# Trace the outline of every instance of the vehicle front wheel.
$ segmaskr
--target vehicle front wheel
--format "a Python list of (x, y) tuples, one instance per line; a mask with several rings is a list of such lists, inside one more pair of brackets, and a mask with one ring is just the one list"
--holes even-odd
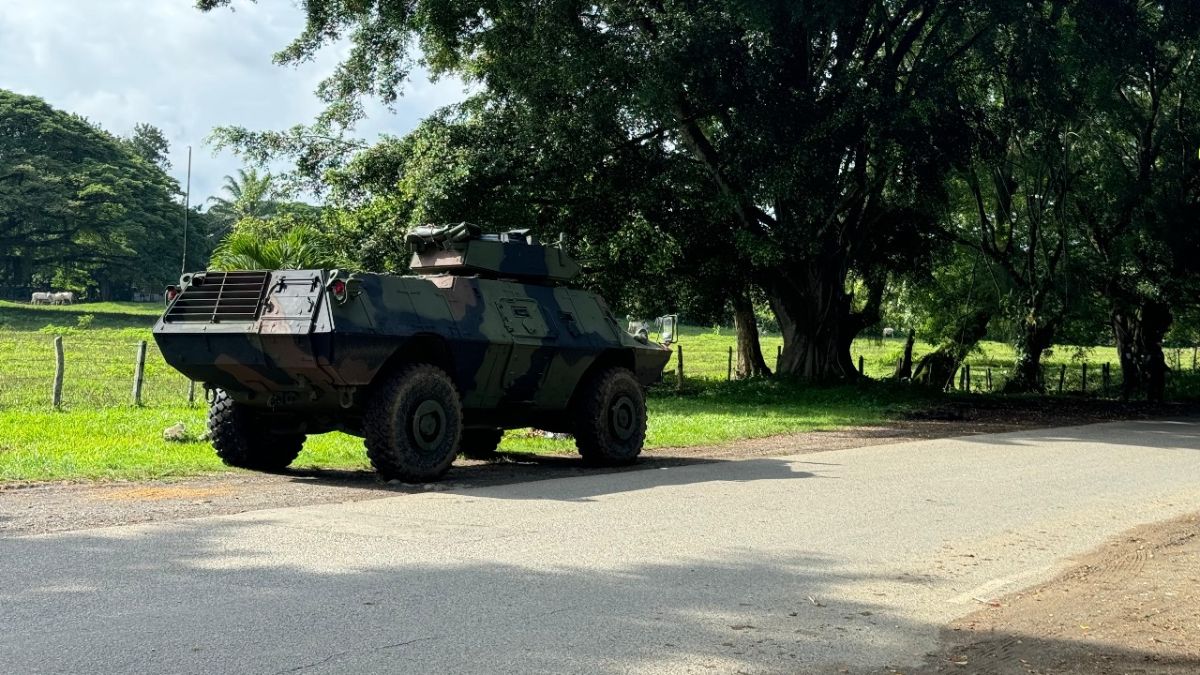
[(217, 454), (226, 465), (261, 471), (280, 471), (292, 463), (301, 451), (306, 437), (301, 433), (272, 433), (268, 425), (264, 424), (255, 410), (233, 400), (225, 391), (218, 389), (209, 408), (208, 417), (208, 428), (210, 437)]
[(457, 455), (462, 428), (462, 413), (459, 395), (449, 376), (438, 367), (427, 364), (415, 364), (402, 369), (390, 377), (375, 393), (367, 407), (364, 418), (364, 433), (368, 457), (381, 478), (415, 482), (436, 480), (446, 473)]
[(597, 465), (612, 466), (631, 464), (636, 460), (643, 447), (646, 430), (646, 407), (643, 389), (631, 371), (622, 367), (614, 367), (602, 371), (583, 382), (574, 402), (574, 434), (578, 451), (588, 463)]
[(468, 459), (481, 460), (489, 460), (498, 457), (497, 450), (503, 436), (503, 430), (498, 428), (471, 427), (463, 430), (460, 445), (460, 454)]

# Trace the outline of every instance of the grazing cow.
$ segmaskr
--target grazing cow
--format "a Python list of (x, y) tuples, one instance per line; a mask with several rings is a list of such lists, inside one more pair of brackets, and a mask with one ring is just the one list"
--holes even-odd
[(891, 338), (895, 336), (895, 329), (890, 327), (885, 327), (883, 330), (883, 337), (887, 338)]
[(47, 292), (33, 292), (31, 298), (31, 304), (37, 305), (40, 304), (52, 304), (54, 300), (54, 294)]
[(67, 291), (53, 293), (53, 298), (54, 304), (65, 305), (74, 304), (76, 297), (74, 293), (75, 292)]

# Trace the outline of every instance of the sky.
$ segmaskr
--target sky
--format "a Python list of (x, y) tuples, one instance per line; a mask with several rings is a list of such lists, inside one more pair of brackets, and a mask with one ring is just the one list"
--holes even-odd
[[(0, 88), (40, 97), (57, 108), (84, 116), (116, 135), (128, 135), (137, 122), (151, 123), (163, 130), (171, 145), (172, 174), (184, 185), (188, 145), (193, 146), (192, 204), (200, 203), (219, 191), (224, 175), (233, 174), (243, 163), (230, 152), (215, 153), (204, 141), (215, 126), (238, 125), (254, 130), (281, 129), (312, 121), (323, 106), (312, 91), (337, 63), (346, 45), (327, 48), (316, 60), (298, 67), (274, 65), (271, 56), (300, 32), (304, 16), (294, 0), (235, 0), (234, 8), (203, 13), (194, 8), (194, 0), (0, 0)], [(393, 113), (377, 103), (369, 106), (370, 118), (356, 129), (358, 135), (371, 140), (381, 133), (404, 134), (435, 109), (464, 98), (464, 85), (453, 77), (433, 83), (422, 73), (414, 75)]]

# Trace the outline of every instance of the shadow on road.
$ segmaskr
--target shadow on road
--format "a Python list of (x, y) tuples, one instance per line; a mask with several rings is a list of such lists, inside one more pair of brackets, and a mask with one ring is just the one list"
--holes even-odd
[[(1036, 640), (1024, 636), (988, 635), (991, 645), (926, 657), (941, 629), (892, 611), (882, 591), (877, 602), (847, 601), (845, 589), (895, 588), (896, 578), (859, 573), (837, 558), (797, 548), (773, 557), (743, 549), (708, 559), (624, 560), (619, 552), (600, 546), (584, 564), (542, 559), (538, 551), (516, 551), (491, 559), (491, 540), (476, 548), (461, 540), (412, 539), (399, 516), (393, 531), (324, 534), (288, 522), (220, 520), (139, 529), (0, 539), (0, 661), (7, 672), (243, 672), (442, 672), (613, 673), (699, 670), (721, 672), (879, 672), (889, 666), (908, 672), (1027, 672), (1017, 659), (1050, 665), (1091, 652), (1111, 670), (1048, 670), (1052, 672), (1196, 672), (1200, 659), (1156, 671), (1153, 652), (1102, 649), (1072, 641)], [(937, 587), (938, 578), (910, 582)]]
[[(666, 456), (643, 457), (638, 463), (627, 467), (601, 468), (589, 466), (578, 457), (541, 455), (520, 453), (502, 453), (496, 461), (456, 464), (443, 481), (431, 484), (384, 483), (373, 472), (314, 469), (290, 470), (282, 473), (297, 482), (407, 494), (426, 492), (458, 492), (462, 490), (504, 486), (505, 490), (488, 490), (485, 496), (493, 498), (583, 500), (601, 495), (700, 482), (740, 482), (811, 477), (817, 474), (796, 470), (795, 465), (810, 464), (814, 467), (838, 466), (830, 463), (798, 463), (769, 458), (736, 461)], [(592, 478), (585, 481), (560, 481), (548, 486), (544, 481), (561, 478)], [(720, 465), (719, 469), (699, 472), (687, 470), (706, 465)], [(621, 474), (620, 478), (609, 478), (615, 474)]]

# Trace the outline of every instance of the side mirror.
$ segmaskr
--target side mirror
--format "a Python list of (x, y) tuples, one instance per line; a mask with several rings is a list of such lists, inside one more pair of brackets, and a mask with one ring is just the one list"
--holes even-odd
[(678, 315), (666, 315), (659, 318), (656, 322), (661, 325), (659, 341), (664, 345), (668, 346), (676, 341), (676, 336), (678, 319)]

